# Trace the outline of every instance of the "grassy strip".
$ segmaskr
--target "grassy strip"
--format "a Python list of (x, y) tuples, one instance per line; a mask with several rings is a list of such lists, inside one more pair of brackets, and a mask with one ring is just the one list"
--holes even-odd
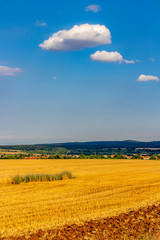
[(24, 176), (17, 175), (13, 177), (12, 176), (11, 183), (14, 184), (19, 184), (25, 182), (23, 183), (34, 182), (42, 181), (40, 182), (47, 181), (54, 181), (68, 179), (72, 179), (73, 177), (71, 173), (69, 172), (61, 172), (63, 173), (53, 175), (51, 174), (28, 174)]

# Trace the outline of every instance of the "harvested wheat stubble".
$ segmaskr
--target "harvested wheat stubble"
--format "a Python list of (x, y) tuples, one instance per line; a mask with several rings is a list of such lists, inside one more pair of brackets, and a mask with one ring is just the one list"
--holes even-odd
[[(90, 160), (85, 160), (35, 160), (6, 160), (0, 161), (0, 234), (7, 239), (12, 236), (29, 236), (39, 230), (53, 229), (67, 225), (75, 224), (80, 225), (87, 221), (116, 216), (129, 210), (136, 210), (142, 207), (146, 207), (160, 201), (160, 162), (156, 161), (132, 160)], [(46, 182), (34, 182), (18, 184), (16, 185), (5, 182), (5, 178), (11, 177), (17, 174), (21, 175), (25, 175), (29, 172), (31, 174), (38, 174), (45, 171), (49, 174), (62, 172), (67, 170), (71, 171), (76, 178), (62, 181)]]
[[(71, 225), (66, 225), (62, 228), (56, 229), (52, 229), (44, 231), (40, 230), (36, 233), (26, 237), (25, 236), (19, 237), (11, 237), (7, 238), (7, 240), (39, 240), (37, 239), (46, 240), (74, 240), (72, 239), (81, 240), (108, 240), (106, 239), (113, 240), (140, 240), (144, 239), (149, 240), (149, 239), (156, 240), (160, 240), (160, 204), (158, 204), (142, 208), (136, 211), (131, 211), (127, 213), (121, 213), (120, 215), (113, 217), (109, 217), (102, 219), (97, 220), (87, 221), (82, 225), (73, 224)], [(2, 240), (6, 240), (5, 238), (0, 238)]]

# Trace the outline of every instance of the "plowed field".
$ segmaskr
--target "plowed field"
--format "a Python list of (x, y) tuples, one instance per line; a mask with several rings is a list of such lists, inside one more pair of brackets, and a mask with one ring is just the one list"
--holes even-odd
[(19, 237), (11, 237), (6, 239), (10, 240), (39, 240), (37, 239), (46, 240), (74, 240), (72, 239), (81, 240), (112, 240), (134, 240), (160, 240), (160, 204), (159, 204), (148, 207), (142, 208), (136, 211), (131, 211), (127, 213), (123, 213), (117, 216), (113, 217), (108, 217), (103, 219), (87, 221), (82, 225), (73, 224), (71, 225), (67, 225), (62, 228), (56, 229), (49, 229), (45, 231), (40, 230), (36, 233), (32, 234), (27, 237), (23, 236)]

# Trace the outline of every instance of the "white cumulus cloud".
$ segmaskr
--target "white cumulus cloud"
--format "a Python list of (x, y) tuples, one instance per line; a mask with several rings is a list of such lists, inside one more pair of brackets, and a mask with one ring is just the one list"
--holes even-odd
[(37, 20), (35, 24), (35, 25), (45, 27), (43, 26), (47, 26), (47, 23), (42, 21)]
[(141, 74), (137, 80), (138, 82), (142, 82), (155, 81), (159, 81), (159, 78), (157, 76), (147, 75)]
[(86, 7), (85, 10), (85, 11), (89, 12), (87, 11), (97, 12), (101, 11), (101, 7), (98, 5), (90, 5)]
[(15, 76), (17, 73), (22, 72), (23, 72), (23, 70), (19, 68), (13, 68), (4, 66), (0, 66), (0, 75), (3, 76), (8, 76), (6, 75), (11, 76)]
[(54, 51), (62, 51), (79, 50), (88, 47), (93, 47), (99, 45), (110, 44), (111, 42), (111, 34), (108, 28), (107, 28), (103, 25), (95, 24), (97, 25), (83, 24), (81, 25), (75, 25), (69, 30), (62, 30), (57, 32), (53, 34), (50, 38), (39, 45), (42, 49)]
[(132, 64), (136, 62), (132, 60), (127, 60), (123, 59), (122, 55), (116, 51), (114, 52), (100, 51), (96, 51), (94, 54), (90, 55), (90, 58), (94, 61), (98, 61), (110, 63), (112, 62), (116, 62), (123, 63), (123, 62), (127, 64)]

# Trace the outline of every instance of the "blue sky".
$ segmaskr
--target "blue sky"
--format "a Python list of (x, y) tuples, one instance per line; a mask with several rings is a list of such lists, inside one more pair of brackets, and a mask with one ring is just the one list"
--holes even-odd
[[(56, 1), (28, 0), (10, 0), (6, 1), (0, 0), (0, 124), (0, 144), (17, 144), (80, 141), (111, 140), (122, 140), (126, 139), (145, 140), (160, 140), (160, 113), (159, 109), (160, 97), (159, 67), (160, 63), (160, 20), (159, 16), (160, 6), (159, 1), (118, 0), (108, 1), (96, 0), (66, 1), (62, 0)], [(107, 38), (111, 37), (111, 44)], [(51, 37), (52, 42), (47, 41)], [(75, 40), (75, 30), (77, 35)], [(45, 44), (41, 45), (46, 40)]]

